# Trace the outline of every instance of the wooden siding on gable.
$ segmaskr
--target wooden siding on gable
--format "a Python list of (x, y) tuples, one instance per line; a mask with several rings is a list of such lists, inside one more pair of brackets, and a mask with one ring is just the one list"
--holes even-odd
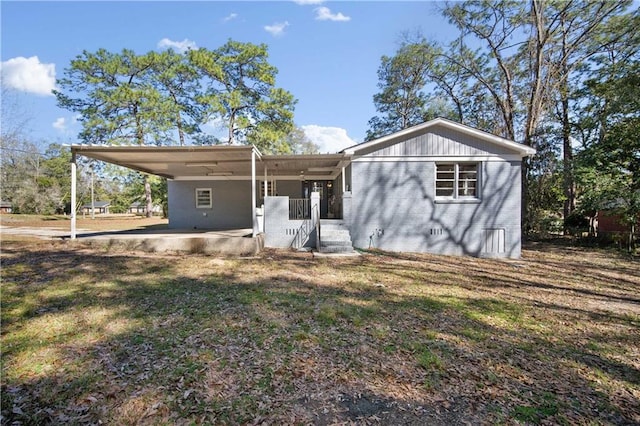
[(504, 155), (513, 154), (513, 152), (507, 148), (485, 141), (479, 140), (471, 136), (457, 132), (451, 129), (443, 128), (442, 127), (431, 129), (426, 133), (407, 139), (390, 141), (387, 145), (376, 150), (367, 153), (364, 155), (375, 157), (397, 157), (414, 156), (418, 157), (439, 156), (473, 156)]

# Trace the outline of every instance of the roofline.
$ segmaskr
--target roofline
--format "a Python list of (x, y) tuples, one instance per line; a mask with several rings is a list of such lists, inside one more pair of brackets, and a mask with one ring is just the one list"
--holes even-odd
[(340, 159), (348, 158), (350, 155), (346, 153), (341, 152), (339, 153), (330, 153), (308, 154), (269, 154), (263, 155), (263, 160), (296, 160), (294, 159), (303, 160), (307, 160), (327, 158)]
[(159, 146), (137, 145), (98, 145), (72, 144), (70, 147), (72, 152), (82, 154), (82, 151), (99, 153), (102, 152), (132, 152), (145, 151), (168, 152), (177, 152), (200, 151), (206, 152), (225, 151), (249, 151), (253, 150), (257, 155), (258, 159), (262, 159), (262, 154), (256, 146), (252, 145), (218, 145), (196, 146), (191, 145), (187, 146)]
[(442, 125), (447, 128), (456, 130), (469, 135), (474, 136), (486, 141), (515, 150), (523, 157), (535, 155), (536, 151), (534, 148), (492, 134), (475, 128), (440, 117), (434, 119), (367, 142), (352, 146), (340, 151), (349, 154), (354, 155), (358, 152), (387, 142), (394, 139), (410, 135), (437, 125)]

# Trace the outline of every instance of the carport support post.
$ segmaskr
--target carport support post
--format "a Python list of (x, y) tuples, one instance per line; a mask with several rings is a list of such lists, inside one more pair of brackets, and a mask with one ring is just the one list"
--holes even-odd
[(251, 154), (251, 177), (252, 189), (251, 187), (252, 195), (252, 236), (256, 237), (258, 230), (256, 204), (256, 154), (255, 149), (252, 149)]
[(76, 163), (76, 153), (72, 150), (71, 161), (71, 199), (70, 203), (71, 227), (71, 232), (70, 239), (76, 239), (76, 190), (77, 185), (76, 178), (77, 180)]

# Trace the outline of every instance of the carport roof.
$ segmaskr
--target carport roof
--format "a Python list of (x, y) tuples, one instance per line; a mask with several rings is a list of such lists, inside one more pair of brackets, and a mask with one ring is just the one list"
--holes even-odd
[(169, 146), (161, 147), (139, 146), (114, 146), (72, 145), (71, 150), (76, 154), (118, 165), (131, 169), (172, 179), (250, 179), (252, 175), (251, 170), (251, 158), (254, 151), (256, 160), (256, 174), (258, 178), (264, 176), (265, 170), (269, 178), (289, 179), (328, 180), (336, 179), (343, 167), (349, 164), (350, 154), (278, 155), (263, 155), (253, 146)]

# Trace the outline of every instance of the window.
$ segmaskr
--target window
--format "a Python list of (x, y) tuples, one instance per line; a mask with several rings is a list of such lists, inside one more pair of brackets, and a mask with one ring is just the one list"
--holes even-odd
[(436, 164), (436, 198), (459, 199), (478, 199), (478, 163), (446, 163), (444, 164)]
[(195, 190), (196, 208), (212, 208), (212, 192), (211, 188), (196, 188)]

